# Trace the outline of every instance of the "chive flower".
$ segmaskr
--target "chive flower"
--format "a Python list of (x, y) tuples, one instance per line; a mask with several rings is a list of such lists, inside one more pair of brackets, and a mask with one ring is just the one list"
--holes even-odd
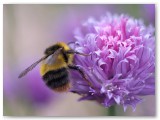
[(135, 19), (127, 15), (113, 15), (110, 13), (108, 13), (104, 16), (103, 16), (98, 20), (90, 18), (85, 22), (80, 27), (75, 30), (75, 40), (73, 44), (70, 44), (70, 47), (76, 51), (88, 54), (90, 54), (90, 56), (75, 55), (74, 62), (76, 64), (83, 70), (87, 77), (89, 83), (85, 81), (79, 73), (75, 71), (71, 71), (71, 77), (72, 87), (70, 91), (78, 94), (82, 96), (79, 100), (94, 100), (100, 103), (105, 107), (109, 107), (117, 104), (122, 105), (125, 112), (128, 106), (132, 107), (134, 112), (137, 104), (142, 102), (143, 98), (142, 96), (149, 95), (155, 95), (155, 42), (154, 29), (151, 25), (145, 26), (142, 20)]

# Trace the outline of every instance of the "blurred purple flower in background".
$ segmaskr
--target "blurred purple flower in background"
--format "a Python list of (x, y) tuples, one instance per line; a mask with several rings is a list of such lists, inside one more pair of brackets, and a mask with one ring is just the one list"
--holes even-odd
[(106, 15), (97, 20), (93, 18), (89, 18), (82, 26), (75, 31), (75, 43), (71, 45), (72, 49), (84, 53), (91, 55), (87, 57), (75, 55), (75, 64), (79, 65), (83, 69), (87, 76), (91, 84), (91, 86), (76, 72), (72, 71), (71, 75), (73, 86), (70, 90), (83, 96), (79, 100), (96, 100), (104, 106), (109, 107), (116, 104), (122, 105), (125, 111), (130, 104), (134, 111), (136, 107), (136, 104), (142, 102), (141, 96), (148, 95), (155, 95), (155, 79), (154, 75), (155, 71), (155, 45), (154, 28), (151, 26), (146, 27), (141, 20), (135, 19), (126, 15), (114, 15), (107, 13)]
[(39, 68), (37, 69), (36, 67), (36, 70), (34, 70), (27, 75), (26, 78), (24, 78), (22, 79), (24, 84), (26, 85), (24, 86), (27, 94), (30, 99), (32, 103), (37, 104), (44, 104), (49, 102), (54, 95), (53, 91), (50, 90), (44, 83), (39, 73)]
[(152, 23), (155, 24), (155, 4), (143, 4), (141, 8), (143, 10), (140, 11), (142, 16), (145, 18), (148, 23)]
[[(5, 78), (4, 85), (4, 91), (5, 91), (4, 95), (5, 95), (7, 100), (13, 101), (15, 99), (20, 101), (24, 101), (27, 103), (25, 104), (30, 103), (30, 105), (35, 107), (39, 105), (42, 105), (47, 103), (51, 100), (53, 100), (53, 96), (55, 96), (53, 92), (49, 89), (46, 86), (42, 80), (40, 75), (39, 74), (39, 68), (37, 67), (24, 77), (20, 79), (16, 78), (11, 78), (6, 74), (4, 74), (4, 80)], [(4, 72), (6, 73), (10, 73), (8, 69), (8, 72)], [(15, 77), (17, 77), (16, 75)]]

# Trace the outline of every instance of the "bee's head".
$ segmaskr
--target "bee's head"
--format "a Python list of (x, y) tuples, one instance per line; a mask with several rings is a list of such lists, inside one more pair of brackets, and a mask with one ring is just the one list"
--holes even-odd
[(51, 46), (45, 50), (44, 54), (48, 55), (53, 53), (60, 48), (62, 47), (56, 44), (52, 46)]

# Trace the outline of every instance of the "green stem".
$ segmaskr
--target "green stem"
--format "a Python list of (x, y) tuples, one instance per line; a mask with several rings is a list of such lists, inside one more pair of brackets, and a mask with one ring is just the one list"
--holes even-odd
[(111, 116), (116, 116), (116, 107), (114, 106), (112, 106), (108, 108), (108, 115)]

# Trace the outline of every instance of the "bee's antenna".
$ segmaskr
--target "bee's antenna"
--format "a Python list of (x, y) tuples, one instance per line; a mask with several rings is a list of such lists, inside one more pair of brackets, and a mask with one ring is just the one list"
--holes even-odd
[(77, 54), (85, 56), (90, 56), (90, 54), (81, 53), (73, 50), (69, 50), (64, 53), (69, 54)]

